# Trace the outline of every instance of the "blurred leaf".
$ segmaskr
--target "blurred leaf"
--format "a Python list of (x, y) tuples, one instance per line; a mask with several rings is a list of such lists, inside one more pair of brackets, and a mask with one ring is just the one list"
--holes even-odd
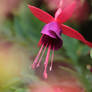
[(34, 18), (36, 17), (31, 14), (33, 13), (30, 13), (30, 11), (28, 7), (27, 8), (23, 8), (23, 11), (19, 13), (19, 15), (15, 17), (14, 24), (14, 30), (15, 28), (17, 33), (18, 31), (17, 35), (19, 35), (19, 38), (21, 34), (23, 39), (24, 38), (27, 42), (31, 43), (29, 42), (37, 43), (38, 43), (38, 42), (40, 38), (41, 34), (40, 34), (42, 26), (43, 26), (43, 23), (36, 18)]
[(85, 72), (83, 75), (80, 73), (72, 70), (68, 68), (61, 66), (63, 67), (59, 67), (65, 71), (72, 73), (71, 74), (77, 78), (78, 78), (79, 81), (80, 79), (81, 85), (82, 83), (85, 89), (86, 87), (87, 92), (90, 92), (91, 88), (92, 90), (90, 83), (86, 77), (85, 75), (87, 74)]
[(78, 46), (78, 41), (77, 40), (64, 35), (62, 35), (63, 41), (63, 45), (65, 49), (67, 54), (73, 61), (77, 62), (78, 61), (78, 57), (77, 52), (78, 48), (79, 44)]
[(10, 80), (8, 82), (0, 87), (4, 88), (7, 88), (11, 86), (11, 85), (15, 85), (20, 82), (20, 78), (15, 78)]
[(90, 51), (90, 56), (92, 59), (92, 48)]
[(90, 48), (88, 46), (84, 45), (83, 45), (80, 51), (80, 54), (83, 55), (88, 55), (88, 54), (90, 50)]
[(23, 88), (20, 88), (16, 89), (17, 90), (13, 92), (27, 92), (27, 89)]
[(89, 18), (91, 21), (92, 19), (92, 13)]
[(78, 76), (75, 70), (74, 72), (73, 70), (66, 67), (61, 66), (60, 68), (63, 69), (63, 70), (68, 72), (76, 76), (77, 77)]

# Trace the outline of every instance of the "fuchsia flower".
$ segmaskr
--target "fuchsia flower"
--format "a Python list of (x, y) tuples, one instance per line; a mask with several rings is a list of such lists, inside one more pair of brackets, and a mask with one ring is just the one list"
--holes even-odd
[[(52, 70), (53, 57), (54, 57), (54, 50), (57, 50), (62, 47), (63, 42), (61, 38), (61, 34), (63, 34), (73, 38), (77, 39), (81, 41), (90, 47), (92, 47), (92, 43), (91, 43), (86, 40), (85, 39), (80, 33), (69, 27), (63, 24), (62, 23), (66, 22), (72, 15), (74, 11), (76, 4), (76, 3), (74, 0), (72, 3), (63, 10), (60, 8), (58, 8), (55, 14), (55, 18), (52, 17), (52, 16), (45, 12), (40, 9), (30, 5), (28, 6), (33, 14), (41, 21), (47, 24), (43, 27), (43, 28), (41, 32), (42, 36), (40, 39), (39, 43), (41, 46), (41, 48), (38, 53), (37, 57), (36, 57), (32, 66), (34, 68), (39, 67), (40, 63), (45, 52), (47, 47), (48, 47), (47, 55), (44, 63), (44, 67), (45, 67), (43, 75), (45, 79), (46, 77), (47, 79), (47, 69), (48, 61), (50, 53), (50, 49), (51, 50), (53, 51), (52, 53), (51, 64), (50, 70)], [(41, 53), (42, 52), (41, 58), (40, 55)], [(42, 49), (44, 48), (44, 50)], [(40, 58), (39, 60), (39, 56)], [(43, 53), (42, 51), (43, 50)]]

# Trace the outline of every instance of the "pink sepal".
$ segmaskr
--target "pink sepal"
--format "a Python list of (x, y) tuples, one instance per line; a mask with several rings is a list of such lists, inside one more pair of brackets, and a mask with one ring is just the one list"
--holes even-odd
[(48, 23), (54, 21), (54, 18), (49, 14), (40, 9), (30, 5), (27, 6), (31, 9), (30, 10), (34, 15), (35, 16), (41, 21), (45, 23)]
[(69, 37), (77, 39), (81, 41), (87, 45), (92, 48), (92, 43), (88, 41), (77, 31), (73, 29), (72, 28), (62, 24), (61, 27), (62, 25), (62, 31), (63, 29), (62, 33), (65, 35), (69, 36)]

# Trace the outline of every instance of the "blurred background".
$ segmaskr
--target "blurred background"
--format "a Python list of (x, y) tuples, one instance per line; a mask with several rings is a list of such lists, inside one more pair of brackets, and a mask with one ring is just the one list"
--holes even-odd
[[(87, 46), (81, 42), (75, 39), (70, 38), (64, 35), (62, 35), (63, 43), (63, 47), (59, 50), (55, 52), (54, 62), (53, 66), (53, 70), (50, 72), (48, 68), (48, 79), (44, 79), (42, 74), (43, 70), (44, 69), (43, 64), (38, 68), (34, 70), (31, 67), (31, 65), (36, 56), (39, 49), (38, 44), (39, 40), (41, 36), (40, 32), (44, 25), (45, 24), (40, 21), (34, 16), (32, 14), (27, 6), (29, 4), (33, 5), (47, 12), (53, 16), (58, 7), (60, 7), (63, 9), (69, 5), (73, 0), (0, 0), (0, 92), (92, 92), (92, 49)], [(81, 33), (85, 38), (87, 40), (91, 42), (92, 42), (92, 0), (76, 0), (77, 4), (75, 11), (70, 20), (68, 20), (65, 24), (75, 29)], [(46, 54), (44, 57), (45, 58)]]

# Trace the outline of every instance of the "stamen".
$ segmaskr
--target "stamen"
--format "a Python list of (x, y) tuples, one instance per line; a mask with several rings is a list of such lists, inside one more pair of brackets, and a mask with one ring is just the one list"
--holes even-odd
[(51, 63), (50, 70), (51, 72), (53, 64), (54, 54), (54, 48), (53, 46), (53, 50), (51, 58)]
[(42, 45), (34, 61), (32, 65), (33, 70), (34, 69), (38, 60), (39, 57), (41, 53), (44, 46), (44, 44), (42, 44)]
[(43, 52), (41, 56), (37, 65), (37, 67), (39, 67), (42, 60), (42, 56), (43, 57), (46, 50), (48, 43), (45, 47)]
[(50, 53), (51, 46), (50, 44), (48, 50), (47, 54), (44, 65), (45, 67), (43, 75), (46, 80), (47, 77), (47, 69), (48, 61)]

